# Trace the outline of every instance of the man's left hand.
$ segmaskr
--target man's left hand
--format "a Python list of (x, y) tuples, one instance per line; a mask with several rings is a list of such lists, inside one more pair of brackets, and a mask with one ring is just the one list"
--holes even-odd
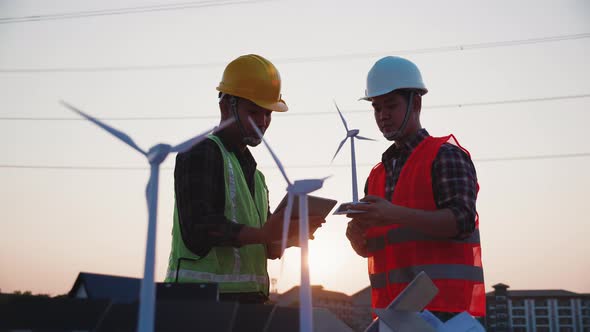
[[(326, 222), (325, 218), (317, 216), (309, 216), (308, 218), (309, 240), (313, 240), (315, 239), (314, 235), (317, 229), (321, 227)], [(300, 247), (299, 240), (299, 234), (290, 232), (288, 236), (287, 243), (287, 247), (294, 247), (292, 246)], [(299, 224), (299, 219), (291, 219), (290, 223), (295, 223)]]
[(366, 227), (373, 227), (384, 226), (392, 224), (392, 220), (395, 220), (397, 215), (399, 215), (399, 207), (380, 197), (369, 195), (360, 200), (360, 201), (368, 204), (359, 204), (349, 205), (349, 209), (351, 209), (364, 212), (347, 214), (347, 218), (351, 218)]

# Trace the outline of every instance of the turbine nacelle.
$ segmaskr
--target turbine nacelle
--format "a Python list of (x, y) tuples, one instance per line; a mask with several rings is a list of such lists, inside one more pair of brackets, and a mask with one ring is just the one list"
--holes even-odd
[(287, 186), (287, 191), (292, 194), (308, 194), (322, 188), (324, 180), (328, 178), (323, 178), (321, 179), (309, 179), (297, 180), (291, 185)]
[[(359, 129), (349, 129), (346, 121), (335, 101), (334, 100), (334, 104), (337, 110), (346, 131), (346, 136), (340, 143), (331, 161), (333, 161), (343, 146), (350, 137), (351, 141), (351, 146), (352, 150), (354, 150), (353, 145), (354, 147), (354, 139), (367, 140), (375, 141), (373, 139), (369, 138), (358, 135), (360, 131)], [(352, 163), (353, 168), (355, 168), (354, 151), (352, 151), (351, 157), (353, 158)]]
[(159, 164), (163, 162), (167, 157), (171, 151), (172, 150), (172, 146), (168, 144), (161, 143), (152, 147), (148, 150), (147, 157), (149, 161), (150, 164)]
[(359, 129), (351, 129), (353, 130), (348, 130), (347, 133), (347, 137), (354, 137), (358, 135), (359, 133)]

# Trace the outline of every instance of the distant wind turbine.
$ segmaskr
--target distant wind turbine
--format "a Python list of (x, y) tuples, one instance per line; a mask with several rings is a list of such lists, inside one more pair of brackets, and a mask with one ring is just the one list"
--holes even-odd
[(233, 122), (233, 119), (225, 121), (218, 126), (175, 146), (160, 143), (152, 147), (147, 152), (143, 150), (126, 134), (105, 124), (64, 101), (60, 101), (62, 105), (77, 113), (102, 128), (122, 141), (146, 157), (150, 165), (150, 176), (146, 190), (146, 196), (148, 208), (148, 230), (146, 248), (145, 265), (143, 278), (141, 283), (140, 300), (140, 307), (138, 319), (138, 332), (152, 332), (154, 328), (155, 290), (154, 277), (155, 252), (157, 217), (158, 184), (159, 180), (159, 166), (166, 158), (171, 153), (186, 151), (194, 145), (206, 139), (207, 135), (214, 130), (220, 130), (226, 127)]
[(288, 185), (287, 190), (288, 196), (287, 205), (284, 213), (283, 228), (281, 253), (283, 253), (286, 247), (288, 233), (294, 196), (297, 195), (299, 204), (299, 242), (301, 250), (301, 269), (300, 292), (300, 331), (305, 332), (313, 332), (312, 302), (309, 272), (308, 253), (309, 228), (308, 221), (308, 194), (321, 188), (326, 178), (318, 179), (308, 179), (298, 180), (291, 182), (286, 174), (282, 164), (269, 145), (264, 138), (262, 133), (251, 118), (249, 118), (250, 123), (267, 148), (282, 174)]
[[(359, 129), (349, 129), (346, 121), (344, 117), (338, 107), (334, 100), (334, 104), (337, 110), (346, 131), (346, 136), (341, 142), (332, 160), (333, 161), (347, 140), (350, 138), (351, 148), (351, 156), (352, 178), (352, 191), (353, 205), (359, 202), (358, 194), (357, 175), (356, 166), (355, 147), (354, 142), (355, 138), (361, 140), (367, 140), (376, 141), (373, 139), (364, 137), (359, 135)], [(341, 208), (338, 208), (339, 213), (351, 212), (351, 210), (341, 212)], [(350, 203), (343, 203), (341, 207), (345, 205), (352, 204)]]

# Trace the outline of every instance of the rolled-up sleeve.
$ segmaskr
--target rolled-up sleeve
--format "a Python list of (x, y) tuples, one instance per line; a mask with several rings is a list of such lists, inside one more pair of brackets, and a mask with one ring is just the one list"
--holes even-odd
[(442, 146), (437, 155), (433, 164), (432, 171), (434, 197), (438, 208), (441, 209), (449, 208), (456, 218), (457, 228), (457, 239), (466, 238), (475, 230), (476, 222), (476, 201), (478, 188), (476, 171), (472, 161), (468, 154), (458, 147), (447, 143)]
[(202, 257), (207, 255), (213, 246), (238, 246), (237, 237), (243, 225), (232, 222), (224, 217), (225, 203), (225, 186), (223, 158), (216, 143), (211, 140), (206, 140), (188, 151), (177, 155), (174, 174), (175, 184), (175, 194), (177, 209), (179, 216), (180, 230), (185, 246), (195, 254)]

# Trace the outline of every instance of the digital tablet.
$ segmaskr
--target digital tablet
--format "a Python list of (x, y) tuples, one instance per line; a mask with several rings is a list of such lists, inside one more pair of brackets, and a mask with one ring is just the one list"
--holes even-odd
[(363, 213), (367, 211), (357, 210), (356, 210), (348, 208), (351, 204), (353, 206), (356, 204), (369, 204), (365, 202), (358, 202), (354, 203), (352, 202), (348, 202), (346, 203), (342, 203), (336, 210), (333, 214), (336, 215), (344, 215), (348, 214)]
[[(308, 195), (308, 212), (309, 216), (318, 216), (326, 218), (337, 203), (337, 201), (331, 199)], [(287, 205), (288, 194), (286, 194), (278, 205), (273, 214), (283, 214), (285, 209)], [(299, 217), (299, 206), (298, 197), (296, 194), (293, 198), (293, 204), (291, 214), (292, 219)]]

